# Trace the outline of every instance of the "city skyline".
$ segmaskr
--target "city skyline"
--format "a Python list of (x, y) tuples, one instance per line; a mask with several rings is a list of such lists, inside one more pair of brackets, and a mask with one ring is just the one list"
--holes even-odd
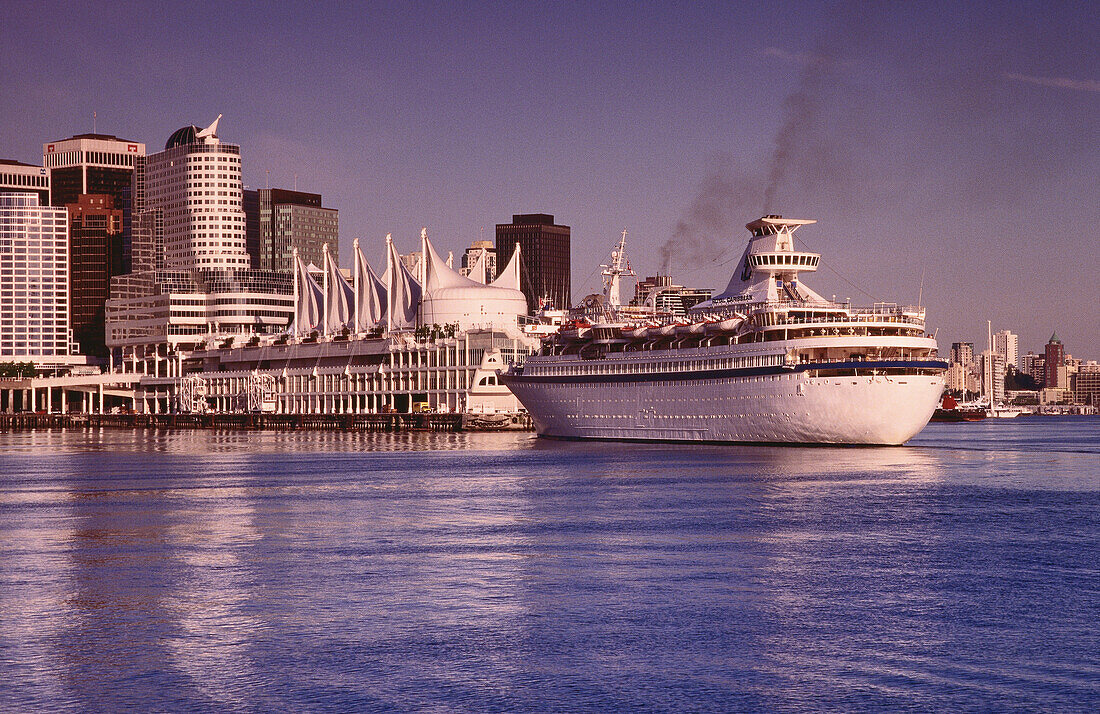
[[(368, 10), (335, 7), (239, 9), (220, 17), (223, 6), (201, 3), (150, 12), (138, 4), (9, 5), (0, 55), (10, 74), (0, 125), (0, 157), (41, 164), (41, 143), (95, 130), (160, 148), (171, 132), (188, 123), (204, 126), (223, 113), (222, 136), (241, 147), (244, 182), (251, 188), (295, 188), (321, 194), (340, 214), (343, 265), (356, 236), (378, 261), (386, 232), (392, 232), (402, 251), (412, 249), (423, 225), (441, 248), (459, 252), (516, 213), (547, 212), (573, 229), (573, 301), (599, 289), (599, 268), (624, 227), (632, 263), (643, 275), (669, 269), (678, 284), (722, 289), (747, 237), (742, 225), (765, 211), (820, 220), (798, 236), (824, 255), (812, 287), (842, 300), (915, 302), (921, 293), (942, 347), (956, 341), (984, 342), (985, 321), (1020, 334), (1020, 352), (1039, 351), (1055, 329), (1076, 358), (1100, 356), (1099, 296), (1089, 268), (1097, 264), (1096, 109), (1100, 96), (1093, 14), (1088, 5), (1015, 5), (990, 11), (935, 3), (907, 9), (784, 4), (773, 10), (706, 5), (678, 8), (654, 6), (378, 7)], [(203, 39), (172, 29), (207, 17)]]

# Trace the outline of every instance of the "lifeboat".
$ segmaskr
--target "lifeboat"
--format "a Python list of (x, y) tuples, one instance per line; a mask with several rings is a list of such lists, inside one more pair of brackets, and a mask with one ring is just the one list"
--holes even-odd
[(677, 336), (696, 335), (703, 335), (706, 329), (706, 323), (700, 322), (681, 325), (676, 325), (675, 333)]
[(736, 331), (744, 321), (743, 317), (738, 316), (727, 319), (710, 322), (706, 324), (706, 334), (732, 333)]

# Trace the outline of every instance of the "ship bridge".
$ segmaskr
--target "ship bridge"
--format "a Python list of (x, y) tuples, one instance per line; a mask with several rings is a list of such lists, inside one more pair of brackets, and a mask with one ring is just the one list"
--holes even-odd
[(774, 273), (804, 271), (809, 272), (816, 271), (820, 257), (819, 254), (804, 252), (782, 252), (764, 252), (750, 254), (747, 258), (748, 264), (753, 270), (768, 271)]

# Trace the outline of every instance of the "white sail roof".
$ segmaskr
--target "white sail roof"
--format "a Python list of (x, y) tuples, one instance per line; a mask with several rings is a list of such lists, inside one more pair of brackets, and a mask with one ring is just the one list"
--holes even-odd
[(295, 336), (307, 335), (321, 328), (324, 317), (324, 293), (311, 276), (308, 269), (303, 263), (295, 250), (294, 254), (295, 268), (295, 293), (297, 297), (295, 309), (294, 325), (292, 331)]
[(360, 249), (357, 237), (353, 244), (355, 303), (356, 319), (354, 329), (358, 332), (370, 330), (385, 322), (387, 306), (387, 291), (385, 285), (374, 272)]
[(491, 285), (495, 287), (505, 288), (520, 291), (520, 243), (516, 242), (515, 249), (513, 255), (508, 264), (498, 275)]
[(422, 293), (422, 288), (402, 262), (392, 241), (392, 237), (387, 235), (387, 253), (388, 263), (386, 275), (387, 300), (387, 326), (389, 330), (397, 330), (415, 328), (418, 309)]
[(355, 293), (351, 285), (347, 281), (339, 269), (332, 255), (325, 244), (324, 255), (327, 269), (325, 275), (327, 294), (325, 310), (325, 334), (336, 334), (346, 327), (350, 329), (353, 325)]
[(476, 282), (484, 284), (487, 283), (487, 251), (483, 250), (479, 253), (473, 266), (470, 267), (467, 277)]

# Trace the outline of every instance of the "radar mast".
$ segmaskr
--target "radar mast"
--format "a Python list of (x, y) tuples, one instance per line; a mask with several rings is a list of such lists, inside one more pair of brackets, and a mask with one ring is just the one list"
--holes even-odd
[(610, 263), (602, 266), (602, 271), (606, 304), (612, 306), (621, 306), (620, 291), (620, 276), (637, 277), (632, 268), (626, 255), (625, 243), (628, 230), (623, 229), (618, 245), (612, 250)]

